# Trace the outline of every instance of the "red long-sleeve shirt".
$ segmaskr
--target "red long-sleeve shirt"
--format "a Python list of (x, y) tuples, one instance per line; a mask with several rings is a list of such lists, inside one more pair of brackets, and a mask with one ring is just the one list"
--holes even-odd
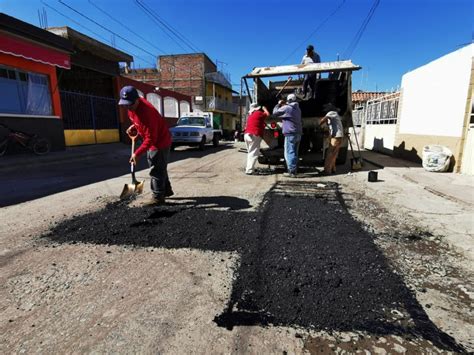
[(267, 113), (259, 110), (257, 110), (250, 114), (247, 120), (247, 124), (245, 129), (245, 133), (246, 133), (258, 136), (263, 137), (265, 126), (265, 120), (268, 115)]
[(135, 156), (139, 156), (148, 150), (157, 150), (170, 147), (172, 142), (171, 136), (166, 122), (156, 109), (149, 102), (142, 98), (139, 98), (139, 103), (135, 111), (128, 110), (128, 116), (136, 128), (143, 141), (139, 148), (135, 152)]

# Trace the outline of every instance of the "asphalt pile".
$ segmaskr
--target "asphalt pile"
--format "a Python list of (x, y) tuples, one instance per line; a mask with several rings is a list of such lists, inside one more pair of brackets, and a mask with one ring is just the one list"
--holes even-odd
[(235, 326), (254, 325), (282, 325), (330, 331), (363, 331), (381, 335), (394, 334), (410, 337), (421, 337), (431, 341), (440, 348), (456, 351), (460, 349), (453, 339), (436, 328), (400, 277), (392, 271), (384, 256), (374, 243), (374, 237), (352, 218), (340, 202), (337, 189), (321, 194), (306, 195), (278, 192), (274, 189), (267, 194), (261, 209), (255, 212), (235, 211), (249, 206), (245, 200), (223, 196), (214, 198), (214, 204), (231, 209), (226, 211), (207, 208), (204, 200), (188, 204), (178, 200), (165, 206), (132, 208), (121, 202), (110, 204), (103, 210), (74, 218), (57, 225), (44, 237), (59, 243), (92, 243), (141, 247), (192, 248), (210, 251), (231, 251), (240, 253), (240, 266), (236, 271), (231, 297), (225, 310), (213, 319), (217, 324), (230, 330)]

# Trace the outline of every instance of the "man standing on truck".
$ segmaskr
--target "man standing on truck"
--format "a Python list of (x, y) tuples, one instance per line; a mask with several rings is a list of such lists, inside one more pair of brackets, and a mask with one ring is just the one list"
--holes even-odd
[[(303, 86), (303, 99), (315, 98), (315, 86), (317, 77), (317, 73), (309, 73), (305, 75)], [(301, 64), (321, 63), (319, 54), (314, 51), (313, 45), (309, 45), (306, 49), (306, 54), (303, 56)], [(311, 91), (310, 97), (308, 95), (308, 87), (310, 87)]]
[(257, 160), (260, 153), (260, 145), (263, 137), (265, 126), (265, 119), (269, 116), (269, 112), (265, 106), (260, 106), (256, 103), (252, 103), (250, 106), (249, 115), (247, 121), (245, 130), (244, 139), (247, 149), (246, 174), (251, 176), (254, 172), (254, 168)]
[(295, 94), (289, 94), (286, 100), (279, 100), (273, 111), (273, 115), (281, 118), (283, 122), (282, 131), (285, 138), (284, 143), (284, 155), (288, 171), (283, 175), (289, 177), (296, 177), (298, 165), (298, 150), (302, 135), (302, 127), (301, 112), (298, 102), (297, 104)]
[(329, 130), (329, 134), (328, 140), (329, 146), (327, 154), (325, 159), (324, 170), (324, 174), (328, 175), (336, 172), (336, 161), (342, 141), (344, 135), (342, 122), (341, 118), (339, 114), (339, 109), (332, 104), (327, 104), (323, 107), (326, 114), (320, 121), (320, 125), (321, 124), (327, 123)]
[(148, 204), (165, 204), (165, 197), (173, 196), (173, 193), (167, 171), (167, 166), (172, 139), (167, 124), (163, 118), (154, 107), (154, 106), (144, 99), (139, 97), (137, 90), (132, 86), (126, 86), (121, 89), (119, 105), (128, 109), (128, 115), (133, 124), (125, 131), (130, 136), (135, 136), (135, 132), (141, 136), (143, 141), (139, 148), (131, 154), (130, 163), (136, 165), (137, 161), (142, 154), (146, 152), (148, 163), (150, 167), (151, 185), (153, 196), (152, 200)]

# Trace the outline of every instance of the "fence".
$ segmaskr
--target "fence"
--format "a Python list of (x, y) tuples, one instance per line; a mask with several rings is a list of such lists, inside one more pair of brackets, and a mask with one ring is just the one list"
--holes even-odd
[(361, 140), (365, 149), (377, 151), (387, 154), (392, 154), (394, 147), (396, 129), (396, 125), (398, 117), (399, 93), (397, 92), (385, 96), (370, 100), (364, 105), (354, 108), (353, 115), (354, 125), (361, 127)]
[(117, 103), (115, 99), (65, 91), (60, 91), (64, 128), (69, 130), (84, 129), (100, 130), (103, 129), (118, 129), (119, 125), (117, 110)]
[(366, 125), (374, 124), (396, 124), (398, 115), (399, 92), (391, 94), (385, 96), (368, 101), (366, 105), (365, 120)]

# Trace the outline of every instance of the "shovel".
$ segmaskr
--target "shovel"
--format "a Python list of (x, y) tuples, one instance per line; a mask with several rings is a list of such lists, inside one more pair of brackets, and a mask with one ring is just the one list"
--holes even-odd
[[(143, 193), (144, 181), (139, 181), (136, 179), (135, 172), (135, 166), (132, 162), (131, 165), (132, 184), (125, 184), (123, 188), (122, 192), (120, 196), (120, 199), (125, 199), (129, 198), (133, 195), (135, 194), (139, 194)], [(132, 155), (134, 152), (135, 142), (136, 136), (131, 136), (132, 144), (131, 149)]]
[(280, 89), (276, 95), (277, 99), (281, 93), (286, 87), (290, 82), (292, 79), (291, 75), (289, 78), (288, 76), (288, 79), (281, 89)]
[(352, 157), (351, 162), (351, 170), (355, 170), (354, 171), (362, 169), (362, 163), (360, 158), (358, 158), (355, 156), (352, 144), (350, 137), (350, 134), (348, 134), (348, 139), (351, 150)]

